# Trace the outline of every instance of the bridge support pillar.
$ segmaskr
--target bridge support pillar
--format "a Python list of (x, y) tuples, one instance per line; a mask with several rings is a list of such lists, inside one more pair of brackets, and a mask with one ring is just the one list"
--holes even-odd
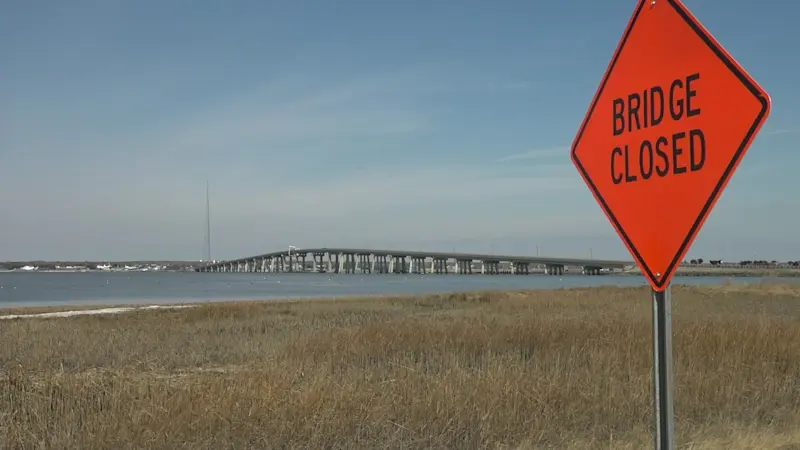
[(600, 275), (601, 271), (601, 268), (592, 266), (584, 266), (581, 272), (585, 275)]
[(482, 261), (481, 273), (484, 274), (495, 275), (499, 274), (499, 261), (490, 260)]
[(342, 263), (345, 274), (350, 274), (354, 273), (355, 265), (355, 256), (349, 253), (345, 253)]
[(408, 273), (407, 261), (405, 256), (399, 256), (392, 255), (392, 264), (393, 268), (392, 273), (403, 274)]
[(313, 267), (312, 271), (320, 273), (325, 273), (324, 258), (324, 253), (317, 252), (312, 254), (313, 260)]
[(433, 257), (433, 273), (438, 274), (448, 274), (447, 258)]
[(564, 266), (562, 265), (545, 265), (545, 274), (550, 275), (563, 275), (564, 270)]
[(372, 266), (370, 260), (370, 255), (368, 254), (360, 254), (359, 257), (359, 266), (362, 273), (372, 273)]
[(426, 262), (424, 257), (414, 256), (416, 257), (411, 257), (411, 263), (410, 272), (414, 274), (426, 274)]

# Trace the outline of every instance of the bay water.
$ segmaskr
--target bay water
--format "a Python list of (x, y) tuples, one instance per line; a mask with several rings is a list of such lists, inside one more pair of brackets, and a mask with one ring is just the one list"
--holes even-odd
[[(595, 286), (642, 286), (647, 284), (643, 277), (634, 275), (615, 276), (611, 275), (593, 276), (571, 275), (558, 276), (536, 275), (440, 275), (310, 274), (152, 272), (0, 272), (0, 308), (13, 308), (35, 306), (133, 305), (248, 300), (273, 300), (297, 298), (349, 297), (391, 295), (407, 295), (488, 290), (550, 289)], [(678, 276), (673, 279), (673, 284), (757, 283), (767, 281), (773, 283), (800, 283), (800, 278), (763, 279), (756, 277), (732, 277)]]

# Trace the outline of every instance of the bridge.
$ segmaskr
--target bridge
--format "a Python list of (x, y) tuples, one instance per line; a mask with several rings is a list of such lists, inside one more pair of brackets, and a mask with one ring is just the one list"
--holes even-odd
[[(320, 273), (433, 274), (518, 274), (542, 273), (552, 275), (577, 272), (587, 275), (597, 275), (633, 267), (635, 262), (629, 261), (498, 255), (417, 251), (344, 248), (310, 248), (298, 249), (291, 247), (285, 250), (232, 260), (211, 263), (195, 268), (197, 272), (251, 273), (314, 272)], [(313, 260), (308, 261), (309, 254)]]

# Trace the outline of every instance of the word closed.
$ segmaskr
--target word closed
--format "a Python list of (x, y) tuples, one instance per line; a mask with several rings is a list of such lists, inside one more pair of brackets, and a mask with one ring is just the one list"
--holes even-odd
[[(647, 180), (653, 177), (664, 177), (702, 170), (706, 160), (706, 141), (702, 129), (691, 128), (664, 135), (642, 139), (638, 142), (630, 142), (632, 135), (625, 144), (613, 147), (609, 165), (613, 184), (630, 183)], [(692, 84), (701, 78), (698, 72), (685, 77), (673, 80), (668, 87), (654, 86), (641, 92), (630, 93), (626, 98), (615, 98), (612, 103), (613, 109), (613, 137), (624, 136), (637, 131), (656, 127), (667, 121), (677, 122), (701, 115), (701, 109), (697, 105), (697, 90)]]

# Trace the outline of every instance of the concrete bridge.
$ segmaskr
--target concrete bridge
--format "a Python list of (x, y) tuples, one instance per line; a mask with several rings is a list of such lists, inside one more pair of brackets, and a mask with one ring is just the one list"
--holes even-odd
[(212, 263), (196, 268), (196, 272), (273, 272), (311, 272), (326, 273), (427, 274), (474, 274), (519, 274), (542, 273), (552, 275), (562, 275), (566, 272), (594, 275), (622, 270), (633, 266), (635, 262), (608, 260), (496, 255), (461, 253), (343, 248), (313, 248), (299, 249), (290, 249), (232, 260)]

